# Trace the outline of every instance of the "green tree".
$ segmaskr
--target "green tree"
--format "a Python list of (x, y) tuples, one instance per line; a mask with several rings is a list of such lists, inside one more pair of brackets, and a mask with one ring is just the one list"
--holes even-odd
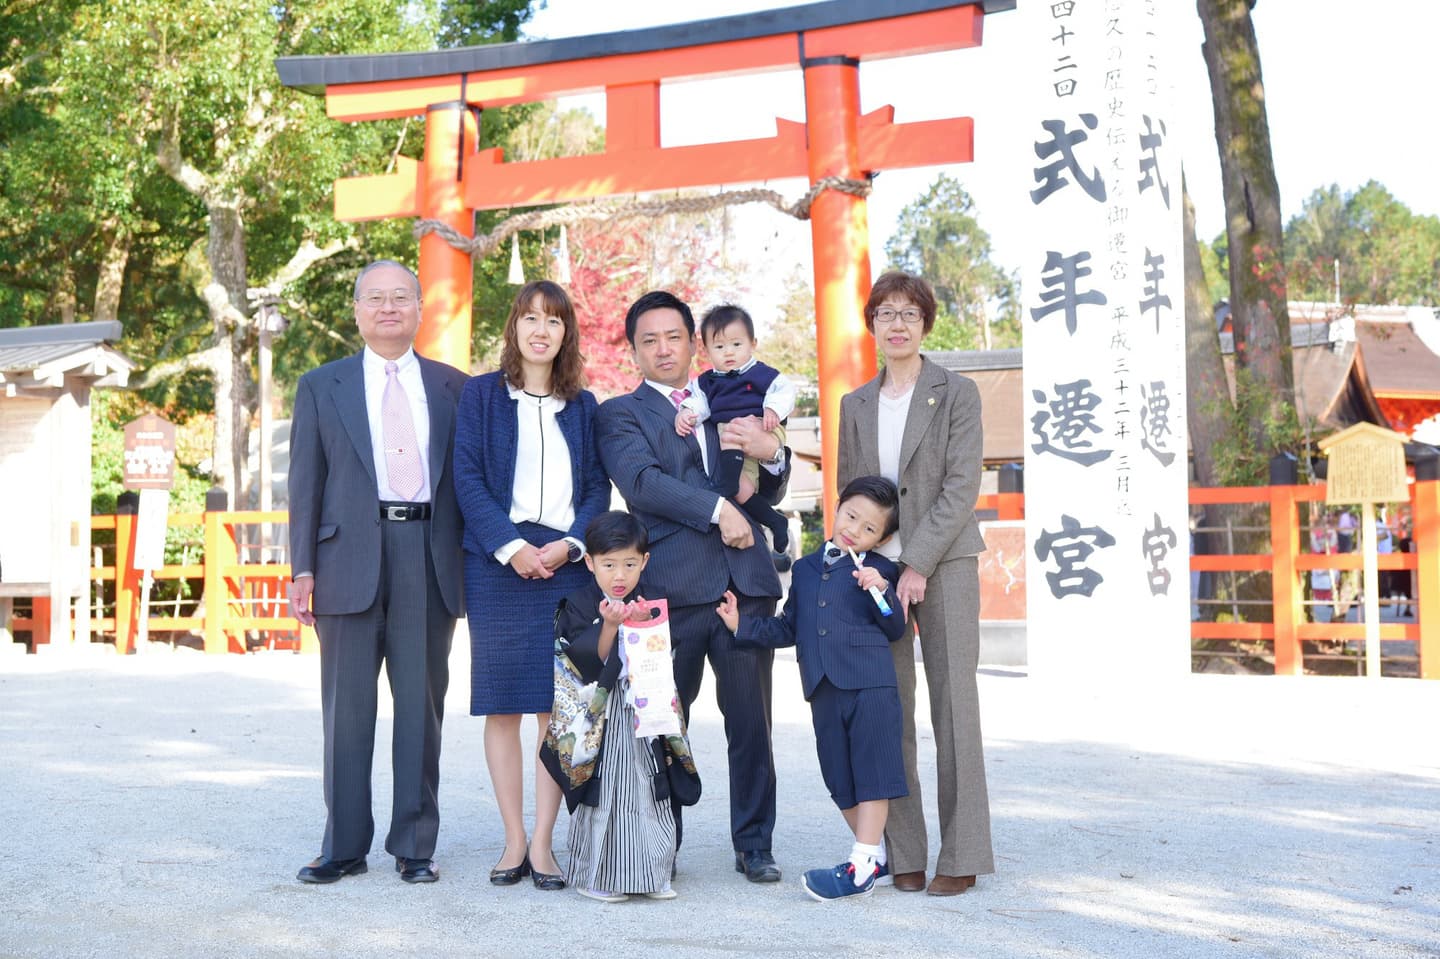
[(1355, 303), (1436, 305), (1440, 283), (1440, 217), (1416, 215), (1374, 180), (1347, 194), (1334, 184), (1314, 191), (1286, 226), (1286, 245), (1293, 296), (1314, 301)]
[[(20, 53), (3, 67), (0, 120), (7, 147), (0, 165), (4, 194), (0, 233), (0, 308), (13, 307), (24, 321), (66, 319), (87, 312), (75, 304), (93, 301), (96, 318), (117, 313), (127, 318), (126, 348), (150, 367), (138, 384), (190, 403), (208, 393), (214, 413), (214, 478), (234, 495), (243, 473), (247, 427), (255, 406), (251, 289), (281, 290), (294, 325), (279, 356), (301, 361), (353, 348), (345, 288), (359, 260), (396, 251), (414, 259), (407, 224), (337, 224), (330, 213), (330, 190), (336, 177), (381, 171), (397, 151), (418, 152), (420, 137), (406, 137), (408, 121), (339, 125), (325, 117), (324, 100), (279, 87), (273, 61), (277, 56), (429, 49), (439, 36), (455, 42), (513, 38), (530, 11), (530, 0), (471, 3), (419, 0), (398, 6), (386, 0), (312, 0), (304, 4), (225, 0), (196, 4), (136, 0), (122, 5), (71, 0), (57, 4), (13, 4)], [(483, 136), (504, 134), (504, 111), (487, 111)]]
[(901, 210), (895, 233), (885, 248), (890, 265), (925, 277), (935, 288), (938, 309), (937, 324), (926, 342), (930, 349), (982, 349), (1020, 345), (1018, 281), (1013, 271), (1007, 272), (992, 261), (990, 237), (976, 220), (974, 202), (958, 181), (942, 173), (921, 196)]

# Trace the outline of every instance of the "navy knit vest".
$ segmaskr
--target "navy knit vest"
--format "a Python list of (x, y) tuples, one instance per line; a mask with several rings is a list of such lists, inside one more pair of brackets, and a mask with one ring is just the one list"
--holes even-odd
[(705, 394), (711, 410), (711, 421), (721, 423), (749, 415), (759, 416), (763, 415), (765, 393), (780, 372), (758, 361), (738, 377), (728, 377), (713, 370), (703, 372), (698, 379), (699, 385)]

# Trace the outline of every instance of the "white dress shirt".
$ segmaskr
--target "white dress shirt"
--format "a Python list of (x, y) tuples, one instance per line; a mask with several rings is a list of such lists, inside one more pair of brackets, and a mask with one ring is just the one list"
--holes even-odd
[[(362, 355), (366, 406), (378, 489), (378, 500), (402, 501), (407, 499), (395, 493), (389, 486), (383, 437), (382, 410), (383, 394), (387, 382), (386, 361), (367, 346)], [(429, 471), (430, 425), (427, 400), (420, 365), (412, 348), (396, 360), (397, 376), (405, 391), (410, 408), (417, 440), (424, 485), (413, 502), (429, 502), (431, 498), (431, 479)]]

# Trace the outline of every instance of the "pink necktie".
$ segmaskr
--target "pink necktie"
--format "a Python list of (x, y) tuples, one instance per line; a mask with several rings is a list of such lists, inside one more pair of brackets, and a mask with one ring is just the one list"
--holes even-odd
[(678, 412), (683, 401), (690, 396), (690, 389), (675, 389), (668, 395)]
[(382, 397), (382, 441), (384, 445), (388, 485), (394, 493), (408, 500), (414, 500), (423, 487), (424, 481), (412, 414), (406, 392), (399, 380), (397, 363), (390, 361), (385, 366), (387, 380)]

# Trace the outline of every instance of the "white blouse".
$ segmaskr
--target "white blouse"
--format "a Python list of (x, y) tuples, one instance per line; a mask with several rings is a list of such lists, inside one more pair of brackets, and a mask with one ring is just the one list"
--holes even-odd
[[(557, 421), (557, 414), (567, 406), (565, 400), (549, 395), (538, 397), (507, 384), (510, 397), (518, 403), (517, 456), (509, 518), (514, 523), (528, 522), (539, 524), (563, 533), (568, 532), (575, 519), (572, 467), (568, 445)], [(525, 542), (522, 538), (506, 544), (495, 552), (496, 562), (507, 563)]]
[[(913, 384), (901, 397), (891, 398), (881, 393), (879, 397), (877, 451), (881, 475), (899, 485), (900, 459), (904, 433), (914, 388)], [(889, 540), (876, 548), (880, 554), (893, 561), (898, 560), (902, 547), (900, 535), (898, 530)]]

